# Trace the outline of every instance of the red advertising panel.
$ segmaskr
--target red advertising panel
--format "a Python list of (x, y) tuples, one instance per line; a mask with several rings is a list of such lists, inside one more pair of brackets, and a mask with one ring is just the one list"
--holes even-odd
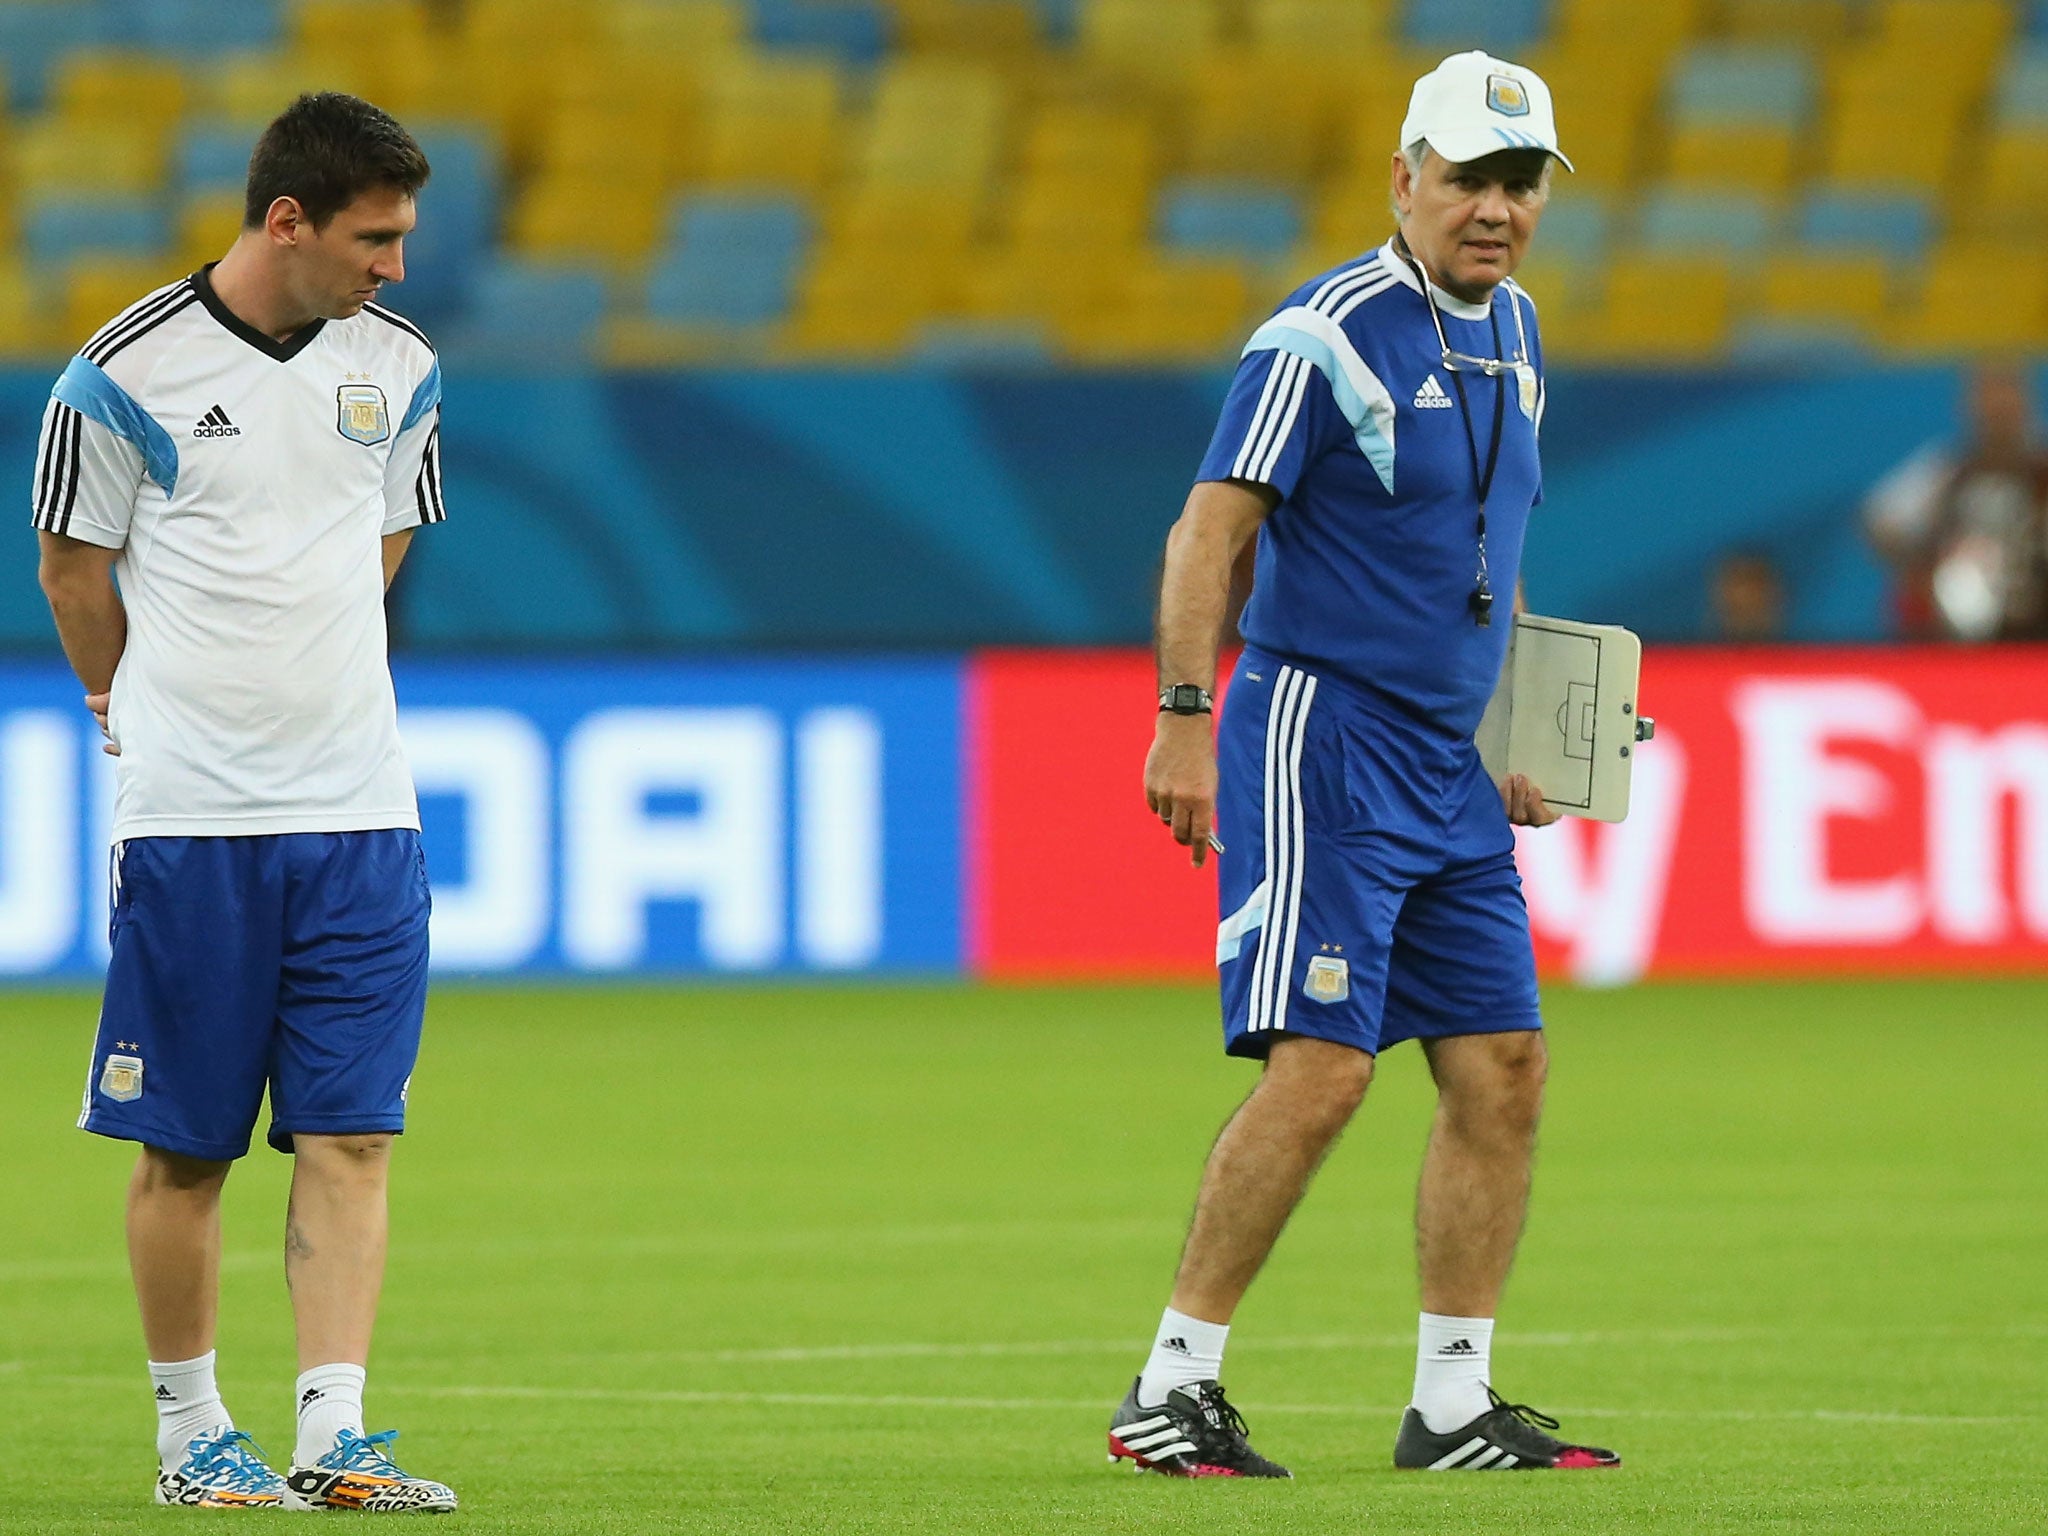
[[(1659, 734), (1638, 756), (1631, 817), (1618, 827), (1575, 821), (1522, 835), (1521, 860), (1540, 960), (1549, 974), (1600, 983), (1666, 975), (2048, 970), (2048, 651), (1942, 649), (1914, 650), (1665, 651), (1647, 656), (1641, 699)], [(985, 975), (1201, 975), (1212, 950), (1213, 890), (1144, 810), (1139, 774), (1150, 733), (1150, 661), (1142, 655), (1001, 654), (981, 659), (973, 671), (975, 963)]]

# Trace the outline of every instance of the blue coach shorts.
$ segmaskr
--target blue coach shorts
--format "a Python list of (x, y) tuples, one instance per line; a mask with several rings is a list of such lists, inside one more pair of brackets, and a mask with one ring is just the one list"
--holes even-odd
[(344, 1134), (403, 1131), (407, 1085), (419, 1049), (427, 982), (429, 894), (418, 833), (396, 830), (222, 837), (145, 837), (116, 845), (110, 951), (104, 1001), (80, 1127), (201, 1159), (231, 1160), (245, 1155), (267, 1085), (271, 1098), (270, 1145), (289, 1153), (293, 1133)]
[(1262, 1059), (1276, 1038), (1300, 1034), (1376, 1052), (1403, 1040), (1538, 1029), (1541, 1023), (1527, 913), (1513, 856), (1513, 836), (1496, 788), (1471, 744), (1433, 740), (1377, 711), (1354, 689), (1247, 649), (1231, 684), (1219, 730), (1220, 922), (1217, 947), (1227, 1051)]

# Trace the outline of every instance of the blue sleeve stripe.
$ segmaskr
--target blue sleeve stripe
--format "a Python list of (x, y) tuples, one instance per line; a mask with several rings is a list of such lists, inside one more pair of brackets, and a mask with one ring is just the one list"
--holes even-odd
[(429, 373), (416, 388), (399, 429), (401, 434), (410, 429), (441, 403), (441, 374), (438, 357), (434, 357)]
[(169, 433), (97, 365), (82, 356), (74, 356), (52, 390), (54, 397), (138, 447), (148, 474), (168, 496), (174, 494), (179, 468), (178, 450)]
[(1322, 373), (1353, 432), (1358, 448), (1372, 465), (1388, 493), (1393, 494), (1395, 458), (1395, 406), (1390, 392), (1361, 358), (1339, 324), (1328, 317), (1302, 306), (1283, 311), (1255, 332), (1245, 351), (1277, 350), (1301, 359)]

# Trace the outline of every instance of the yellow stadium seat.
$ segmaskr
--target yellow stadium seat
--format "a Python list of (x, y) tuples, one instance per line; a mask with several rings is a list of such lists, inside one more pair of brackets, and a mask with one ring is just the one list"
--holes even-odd
[(1094, 363), (1189, 362), (1226, 357), (1243, 344), (1252, 298), (1244, 268), (1233, 262), (1149, 255), (1123, 269), (1098, 308), (1062, 329), (1061, 342), (1075, 359)]
[(1849, 0), (1721, 0), (1720, 28), (1736, 38), (1765, 41), (1792, 40), (1823, 46), (1836, 44), (1848, 35), (1856, 12)]
[(1041, 108), (1026, 128), (1019, 161), (1024, 175), (1100, 176), (1148, 185), (1157, 173), (1161, 153), (1156, 128), (1148, 115), (1107, 105), (1056, 103)]
[(1029, 63), (1036, 55), (1040, 29), (1039, 17), (1030, 0), (889, 0), (902, 43), (911, 53), (941, 53), (956, 57), (975, 57), (995, 63)]
[(1898, 350), (1912, 354), (1959, 355), (1974, 353), (2012, 353), (2048, 346), (2048, 266), (2031, 250), (2016, 251), (2008, 241), (1957, 243), (1945, 246), (1925, 267), (1916, 299), (1887, 327), (1887, 338)]
[(185, 74), (176, 61), (144, 53), (115, 50), (88, 49), (72, 53), (57, 65), (51, 87), (51, 104), (60, 116), (78, 123), (145, 121), (162, 133), (181, 118), (188, 108), (190, 94)]
[(1009, 234), (1014, 243), (1089, 252), (1132, 247), (1142, 240), (1151, 222), (1150, 198), (1134, 196), (1124, 180), (1047, 176), (1033, 178), (1017, 188), (1007, 209)]
[(177, 244), (179, 264), (188, 272), (223, 256), (239, 236), (243, 226), (243, 198), (237, 193), (221, 192), (189, 198), (179, 210)]
[(1556, 0), (1551, 33), (1558, 46), (1610, 48), (1618, 41), (1627, 41), (1645, 58), (1666, 59), (1681, 44), (1703, 33), (1706, 14), (1705, 0), (1580, 0)]
[(1939, 191), (1949, 185), (1963, 137), (1964, 120), (1959, 110), (1934, 108), (1908, 113), (1865, 102), (1841, 105), (1830, 115), (1822, 167), (1828, 180), (1875, 189), (1909, 188)]
[(16, 361), (38, 359), (65, 349), (51, 321), (50, 306), (37, 279), (17, 257), (0, 256), (0, 358)]
[(68, 350), (77, 348), (114, 316), (149, 291), (178, 279), (187, 273), (174, 254), (145, 259), (103, 256), (83, 257), (71, 263), (63, 275), (59, 343)]
[(202, 114), (255, 128), (268, 123), (301, 94), (322, 90), (341, 90), (359, 94), (366, 86), (342, 61), (316, 59), (297, 53), (246, 52), (227, 55), (201, 70), (194, 89), (194, 105)]
[(393, 79), (406, 60), (431, 47), (431, 34), (426, 9), (414, 0), (300, 0), (293, 21), (293, 35), (299, 53), (325, 67), (335, 69), (357, 83), (363, 95), (381, 103), (393, 100)]
[(1889, 306), (1893, 284), (1892, 265), (1883, 257), (1845, 255), (1836, 251), (1814, 252), (1788, 248), (1772, 254), (1764, 263), (1757, 289), (1755, 311), (1757, 318), (1782, 326), (1827, 326), (1855, 330), (1871, 341), (1879, 337)]
[(2001, 133), (1965, 159), (1967, 174), (1959, 177), (1950, 206), (1952, 219), (1959, 235), (1968, 239), (2018, 238), (2048, 239), (2048, 131)]
[(1077, 259), (1053, 246), (1004, 246), (981, 252), (963, 271), (955, 304), (960, 315), (975, 322), (1037, 322), (1057, 332), (1078, 324), (1103, 305), (1129, 252), (1118, 251), (1109, 260)]
[(1578, 181), (1606, 189), (1621, 186), (1646, 169), (1647, 126), (1664, 78), (1663, 57), (1646, 55), (1639, 44), (1624, 36), (1585, 42), (1543, 52), (1533, 64), (1552, 90), (1562, 148), (1573, 159)]
[(669, 60), (699, 61), (731, 53), (743, 46), (746, 36), (745, 9), (729, 0), (618, 0), (604, 9), (600, 21), (601, 37), (615, 49), (631, 54), (654, 54)]
[(863, 184), (828, 209), (823, 222), (825, 242), (833, 247), (908, 245), (931, 251), (964, 253), (975, 236), (980, 214), (980, 199), (974, 192), (887, 184)]
[(1082, 54), (1092, 63), (1138, 78), (1174, 87), (1186, 79), (1195, 62), (1223, 42), (1225, 14), (1217, 0), (1093, 0), (1082, 17), (1080, 40)]
[(1643, 364), (1710, 361), (1724, 352), (1730, 335), (1734, 287), (1730, 264), (1724, 260), (1638, 251), (1621, 254), (1609, 265), (1597, 309), (1589, 315), (1573, 349), (1581, 355), (1614, 362)]
[(752, 59), (719, 73), (706, 90), (702, 179), (720, 185), (760, 185), (817, 191), (834, 171), (840, 145), (841, 80), (829, 62)]
[(1387, 176), (1369, 177), (1362, 173), (1356, 178), (1329, 182), (1321, 189), (1313, 208), (1307, 246), (1318, 255), (1329, 254), (1329, 260), (1304, 262), (1304, 274), (1323, 269), (1348, 254), (1354, 255), (1386, 241), (1397, 223), (1390, 204), (1390, 188)]
[(1767, 125), (1701, 125), (1682, 127), (1671, 133), (1665, 157), (1665, 177), (1674, 184), (1691, 188), (1737, 188), (1769, 193), (1785, 190), (1802, 168), (1798, 162), (1802, 141), (1789, 130)]
[(628, 181), (617, 182), (579, 176), (538, 178), (526, 187), (515, 206), (510, 225), (510, 244), (520, 253), (545, 259), (594, 260), (619, 268), (643, 259), (658, 242), (662, 209), (661, 199), (648, 195), (645, 185)]
[(898, 247), (828, 249), (822, 252), (803, 281), (789, 333), (789, 347), (799, 355), (890, 357), (902, 353), (923, 323), (945, 310), (958, 274), (952, 263), (906, 244)]
[(1382, 54), (1388, 48), (1389, 6), (1386, 0), (1250, 0), (1245, 15), (1245, 33), (1252, 47), (1262, 53), (1299, 60), (1335, 60), (1349, 68)]
[(1184, 169), (1191, 173), (1299, 183), (1333, 157), (1336, 100), (1288, 60), (1234, 52), (1209, 56), (1195, 64), (1188, 106)]
[(2006, 0), (1877, 0), (1869, 28), (1875, 47), (1911, 59), (1953, 54), (1985, 66), (2002, 54), (2015, 23), (2015, 7)]
[(21, 192), (60, 195), (97, 191), (140, 193), (154, 191), (162, 178), (165, 157), (161, 126), (146, 120), (106, 121), (79, 124), (58, 118), (47, 117), (24, 124), (15, 141), (15, 185)]
[(1384, 180), (1390, 175), (1391, 156), (1401, 148), (1399, 141), (1415, 77), (1396, 64), (1359, 70), (1340, 110), (1336, 128), (1335, 174), (1345, 180), (1361, 177)]
[(641, 187), (644, 195), (658, 197), (665, 188), (676, 155), (672, 144), (673, 118), (659, 107), (623, 102), (611, 105), (581, 103), (558, 110), (545, 124), (536, 149), (539, 174), (565, 180), (585, 177)]
[(940, 59), (911, 59), (886, 68), (877, 85), (872, 109), (857, 152), (857, 175), (867, 183), (978, 191), (991, 180), (1003, 149), (1007, 110), (1003, 82), (993, 70), (975, 63)]

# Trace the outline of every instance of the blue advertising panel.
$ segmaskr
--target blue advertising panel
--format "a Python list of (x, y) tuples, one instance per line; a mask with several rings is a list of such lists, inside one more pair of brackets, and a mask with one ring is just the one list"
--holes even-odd
[[(962, 664), (957, 661), (736, 659), (685, 663), (399, 664), (401, 725), (420, 791), (423, 831), (435, 896), (433, 958), (440, 973), (554, 975), (949, 973), (961, 969)], [(106, 836), (111, 814), (111, 774), (76, 684), (60, 666), (0, 668), (0, 977), (96, 976), (104, 961)]]

